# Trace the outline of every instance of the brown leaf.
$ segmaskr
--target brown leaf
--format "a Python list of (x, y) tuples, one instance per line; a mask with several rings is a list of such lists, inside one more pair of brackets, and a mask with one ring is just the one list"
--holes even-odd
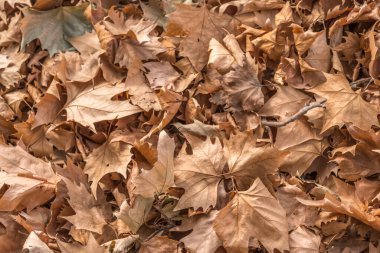
[(258, 239), (268, 251), (272, 253), (276, 249), (282, 251), (289, 250), (288, 233), (288, 227), (285, 212), (276, 199), (268, 191), (260, 179), (256, 179), (252, 185), (247, 191), (237, 192), (235, 196), (217, 215), (214, 222), (214, 229), (223, 242), (223, 246), (227, 249), (227, 252), (233, 252), (242, 253), (248, 251), (249, 240), (254, 237)]
[(217, 248), (221, 246), (222, 244), (221, 240), (220, 240), (215, 231), (213, 225), (215, 218), (219, 211), (212, 211), (208, 214), (200, 217), (192, 221), (193, 225), (192, 232), (188, 235), (180, 240), (182, 242), (186, 245), (185, 246), (193, 252), (202, 253), (206, 253), (215, 252)]
[(371, 212), (365, 204), (356, 196), (355, 191), (355, 187), (348, 184), (334, 177), (333, 178), (333, 182), (336, 188), (336, 193), (339, 199), (330, 192), (325, 193), (324, 199), (320, 200), (309, 200), (305, 199), (297, 198), (301, 203), (307, 205), (320, 207), (327, 211), (337, 213), (344, 214), (352, 217), (370, 226), (375, 229), (380, 230), (380, 218), (373, 214)]
[(156, 162), (151, 170), (144, 170), (136, 177), (132, 179), (132, 183), (137, 187), (133, 190), (135, 194), (139, 194), (146, 198), (153, 197), (167, 191), (170, 186), (171, 188), (174, 184), (174, 153), (175, 145), (174, 140), (167, 135), (165, 131), (162, 131), (159, 136), (157, 148), (158, 156), (157, 162)]
[(131, 104), (127, 101), (119, 101), (111, 100), (112, 97), (127, 90), (123, 83), (119, 83), (114, 86), (105, 82), (102, 82), (94, 87), (92, 84), (69, 84), (67, 88), (68, 98), (64, 108), (67, 113), (67, 120), (77, 122), (88, 127), (96, 133), (94, 123), (104, 120), (112, 120), (134, 114), (140, 112), (140, 108)]
[(97, 253), (105, 253), (107, 252), (105, 248), (100, 246), (94, 238), (92, 234), (90, 234), (86, 245), (82, 245), (78, 243), (68, 243), (57, 240), (57, 243), (62, 253), (84, 253), (88, 252)]
[(13, 147), (2, 144), (0, 147), (0, 166), (1, 170), (0, 183), (1, 187), (6, 187), (7, 190), (2, 195), (0, 199), (0, 209), (4, 211), (21, 210), (25, 208), (31, 210), (37, 206), (45, 203), (53, 197), (54, 195), (56, 185), (59, 180), (55, 174), (50, 164), (32, 156), (19, 147)]
[(185, 192), (179, 200), (175, 209), (178, 210), (191, 207), (195, 210), (202, 208), (204, 212), (211, 206), (215, 206), (217, 199), (217, 192), (218, 186), (222, 178), (221, 174), (225, 163), (222, 147), (220, 142), (217, 138), (214, 143), (208, 138), (205, 142), (195, 143), (191, 143), (192, 151), (192, 155), (187, 154), (184, 146), (175, 161), (174, 173), (176, 186), (184, 188)]
[(153, 198), (145, 198), (139, 195), (140, 196), (137, 196), (132, 205), (129, 205), (127, 201), (124, 201), (120, 207), (120, 211), (115, 214), (119, 221), (126, 225), (128, 228), (132, 233), (136, 233), (143, 224), (145, 223), (147, 215), (152, 206), (153, 202)]
[(223, 76), (224, 82), (227, 83), (222, 86), (222, 90), (217, 93), (214, 96), (211, 101), (218, 104), (224, 104), (227, 111), (257, 111), (263, 106), (264, 102), (264, 96), (261, 89), (261, 84), (258, 79), (256, 70), (253, 67), (246, 64), (244, 67), (240, 67), (235, 70), (230, 71), (230, 72)]
[(193, 7), (185, 4), (176, 5), (176, 11), (170, 14), (169, 15), (169, 21), (167, 27), (167, 31), (169, 35), (187, 34), (186, 38), (182, 40), (180, 45), (181, 51), (181, 55), (189, 58), (194, 67), (200, 72), (206, 64), (208, 59), (207, 49), (212, 38), (221, 41), (225, 35), (225, 31), (230, 32), (234, 32), (236, 21), (227, 15), (210, 12), (205, 5), (200, 8)]
[(327, 98), (326, 107), (326, 111), (323, 118), (324, 122), (321, 133), (323, 133), (334, 126), (342, 126), (345, 124), (350, 123), (364, 130), (369, 130), (372, 125), (378, 126), (379, 124), (377, 118), (378, 111), (376, 106), (367, 102), (357, 93), (351, 90), (347, 80), (343, 75), (334, 75), (325, 73), (324, 76), (326, 77), (327, 81), (316, 87), (310, 90), (314, 93), (320, 96)]
[(289, 237), (290, 241), (289, 240), (290, 246), (290, 252), (298, 253), (316, 253), (320, 252), (319, 247), (321, 242), (321, 238), (306, 228), (304, 227), (298, 227), (297, 229), (291, 232)]
[(270, 98), (261, 109), (259, 112), (261, 116), (276, 116), (282, 120), (289, 117), (293, 115), (297, 112), (309, 102), (310, 102), (311, 98), (305, 94), (300, 91), (288, 86), (278, 86), (275, 95)]
[(106, 220), (109, 215), (109, 210), (107, 210), (107, 205), (105, 205), (104, 200), (99, 198), (99, 196), (97, 201), (92, 194), (88, 192), (85, 185), (81, 183), (78, 184), (62, 176), (62, 180), (64, 181), (67, 188), (69, 197), (68, 202), (75, 212), (75, 215), (62, 217), (67, 220), (74, 225), (76, 229), (82, 229), (90, 231), (101, 234), (105, 225), (108, 225)]
[(272, 186), (267, 177), (268, 174), (272, 174), (276, 172), (282, 163), (287, 154), (269, 146), (260, 147), (256, 147), (255, 140), (252, 134), (248, 132), (249, 133), (239, 133), (235, 135), (231, 135), (229, 140), (224, 141), (225, 145), (223, 151), (228, 163), (229, 171), (226, 176), (236, 179), (239, 190), (248, 189), (255, 178), (259, 177), (264, 184), (271, 190)]
[(177, 253), (177, 247), (178, 241), (173, 240), (163, 236), (156, 236), (148, 241), (143, 243), (141, 247), (139, 252), (142, 253), (151, 253), (158, 252), (173, 253)]
[(94, 193), (95, 198), (97, 190), (99, 181), (107, 174), (115, 172), (119, 173), (126, 178), (127, 166), (131, 160), (132, 156), (131, 150), (132, 146), (128, 144), (121, 142), (113, 141), (112, 136), (110, 136), (104, 144), (94, 150), (85, 160), (86, 164), (84, 168), (84, 172), (89, 176), (89, 180), (92, 181), (91, 188), (93, 195)]

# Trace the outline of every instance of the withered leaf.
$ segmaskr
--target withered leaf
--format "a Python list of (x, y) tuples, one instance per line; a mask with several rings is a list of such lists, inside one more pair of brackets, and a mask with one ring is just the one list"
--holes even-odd
[(325, 74), (323, 75), (326, 77), (327, 81), (316, 87), (310, 90), (314, 93), (320, 96), (327, 98), (326, 107), (326, 111), (323, 118), (324, 122), (321, 131), (322, 133), (334, 126), (342, 126), (345, 124), (350, 123), (364, 130), (369, 130), (373, 124), (378, 127), (379, 123), (377, 119), (378, 110), (376, 106), (367, 102), (357, 93), (351, 89), (346, 78), (342, 75)]
[(288, 229), (285, 212), (276, 199), (268, 191), (260, 179), (256, 179), (250, 188), (246, 191), (237, 192), (234, 198), (229, 202), (227, 206), (220, 210), (215, 219), (214, 226), (216, 232), (223, 242), (223, 246), (227, 249), (227, 252), (239, 252), (243, 253), (248, 251), (249, 240), (253, 237), (257, 238), (264, 246), (271, 253), (276, 249), (282, 251), (289, 250)]
[(88, 191), (85, 185), (81, 183), (78, 184), (66, 178), (62, 177), (63, 181), (64, 181), (68, 191), (69, 200), (68, 201), (70, 205), (75, 211), (75, 215), (63, 217), (70, 222), (78, 229), (82, 229), (91, 231), (96, 233), (101, 234), (103, 230), (103, 228), (107, 223), (106, 219), (108, 214), (107, 213), (107, 206), (100, 200), (95, 200), (94, 196), (90, 193)]
[(168, 188), (174, 185), (174, 151), (175, 147), (173, 139), (169, 137), (165, 131), (162, 131), (159, 136), (157, 148), (158, 154), (157, 162), (156, 162), (151, 170), (144, 170), (135, 178), (132, 181), (136, 188), (134, 191), (135, 194), (139, 194), (147, 198), (166, 192)]
[[(23, 13), (25, 17), (22, 21), (21, 29), (23, 33), (23, 39), (21, 45), (22, 49), (31, 41), (38, 38), (40, 40), (42, 48), (47, 49), (50, 55), (54, 55), (57, 51), (63, 51), (72, 50), (73, 46), (67, 41), (67, 38), (79, 36), (83, 34), (87, 31), (91, 31), (92, 27), (84, 15), (85, 5), (80, 6), (70, 6), (60, 7), (46, 11), (40, 11), (30, 8), (23, 9)], [(49, 23), (45, 21), (49, 19)]]
[(91, 185), (91, 189), (95, 197), (97, 192), (98, 182), (107, 174), (114, 172), (120, 173), (122, 175), (126, 178), (127, 166), (131, 160), (132, 156), (131, 150), (132, 146), (129, 144), (117, 141), (114, 141), (111, 135), (104, 144), (94, 150), (85, 160), (86, 164), (84, 168), (84, 172), (89, 176), (89, 180), (92, 181)]
[(220, 141), (216, 139), (214, 144), (208, 137), (205, 142), (195, 143), (191, 143), (192, 151), (192, 155), (187, 154), (184, 146), (175, 161), (175, 170), (174, 168), (175, 182), (176, 186), (184, 188), (185, 192), (180, 199), (176, 207), (176, 210), (192, 207), (195, 209), (202, 208), (205, 212), (210, 206), (214, 206), (216, 205), (218, 185), (222, 179), (221, 173), (222, 174), (225, 161)]
[(176, 6), (176, 11), (168, 15), (168, 19), (167, 30), (168, 34), (178, 34), (183, 33), (187, 35), (185, 39), (182, 40), (180, 46), (182, 50), (181, 54), (186, 57), (188, 57), (195, 68), (199, 71), (201, 71), (208, 61), (207, 50), (210, 40), (213, 38), (219, 41), (222, 40), (226, 32), (233, 32), (235, 28), (236, 22), (234, 19), (227, 15), (214, 13), (208, 10), (209, 9), (205, 6), (198, 8), (182, 4)]
[(94, 87), (90, 84), (78, 84), (76, 83), (68, 84), (68, 98), (64, 108), (67, 113), (67, 120), (71, 120), (88, 127), (95, 132), (95, 128), (94, 123), (104, 120), (113, 120), (137, 113), (142, 111), (138, 106), (134, 106), (127, 101), (123, 101), (111, 100), (112, 97), (122, 92), (126, 91), (125, 85), (121, 83), (114, 85), (108, 84), (107, 82), (103, 82)]

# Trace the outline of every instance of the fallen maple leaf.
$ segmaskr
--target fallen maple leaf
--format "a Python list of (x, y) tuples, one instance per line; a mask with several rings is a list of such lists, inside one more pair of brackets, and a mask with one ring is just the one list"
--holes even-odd
[(1, 170), (0, 183), (1, 187), (5, 187), (5, 191), (0, 198), (0, 209), (4, 211), (11, 211), (26, 208), (30, 210), (50, 200), (54, 195), (56, 185), (59, 179), (53, 170), (50, 164), (45, 162), (42, 160), (34, 157), (19, 147), (13, 147), (2, 144), (0, 147), (0, 166)]
[(177, 253), (177, 246), (178, 242), (169, 238), (161, 236), (158, 236), (142, 244), (141, 248), (139, 252), (144, 253), (153, 253), (158, 251), (161, 252), (173, 253)]
[(298, 227), (297, 229), (291, 232), (289, 237), (290, 241), (289, 240), (290, 246), (290, 251), (296, 253), (316, 253), (320, 252), (319, 249), (321, 241), (319, 236), (308, 230), (307, 228), (303, 227)]
[(186, 247), (194, 252), (201, 253), (205, 253), (214, 252), (222, 245), (221, 241), (214, 230), (213, 223), (219, 211), (212, 211), (207, 215), (202, 216), (196, 218), (191, 222), (193, 226), (190, 234), (180, 240), (185, 244)]
[(182, 48), (181, 53), (183, 56), (188, 57), (195, 68), (199, 71), (201, 71), (208, 61), (207, 49), (210, 41), (213, 38), (217, 40), (222, 40), (226, 32), (233, 32), (237, 22), (232, 18), (227, 15), (218, 14), (209, 11), (205, 4), (202, 8), (197, 8), (187, 5), (181, 4), (176, 6), (176, 10), (172, 13), (168, 15), (167, 33), (170, 35), (173, 34), (183, 33), (187, 35), (181, 42), (180, 47)]
[(345, 124), (350, 123), (364, 130), (369, 130), (372, 125), (378, 126), (379, 124), (377, 117), (378, 111), (376, 106), (367, 102), (357, 93), (351, 89), (346, 78), (342, 75), (336, 75), (324, 73), (324, 75), (327, 81), (311, 90), (314, 93), (320, 96), (327, 98), (326, 107), (326, 112), (323, 118), (324, 122), (321, 130), (321, 134), (334, 126), (342, 126)]
[(166, 192), (168, 188), (174, 186), (174, 151), (175, 147), (174, 142), (163, 130), (159, 135), (158, 146), (157, 144), (158, 157), (156, 162), (151, 170), (144, 170), (136, 177), (131, 182), (137, 187), (134, 191), (135, 194), (139, 194), (147, 198)]
[(233, 252), (242, 253), (248, 251), (249, 240), (253, 237), (257, 238), (264, 246), (271, 253), (276, 249), (282, 251), (289, 250), (288, 229), (285, 212), (279, 203), (268, 191), (260, 179), (256, 179), (247, 191), (238, 191), (234, 197), (217, 215), (214, 222), (214, 228), (217, 234), (223, 242), (223, 246), (227, 249), (227, 252)]
[(205, 211), (211, 206), (215, 206), (217, 198), (217, 189), (219, 184), (222, 179), (222, 176), (225, 160), (220, 142), (217, 138), (214, 143), (208, 138), (205, 142), (197, 143), (191, 143), (192, 151), (192, 155), (187, 155), (185, 148), (183, 148), (178, 156), (175, 160), (175, 170), (174, 168), (175, 182), (176, 186), (181, 187), (185, 189), (185, 193), (179, 200), (175, 209), (176, 210), (192, 207), (195, 209), (201, 208)]
[[(48, 50), (50, 55), (53, 55), (57, 52), (71, 50), (73, 49), (72, 45), (67, 41), (67, 38), (79, 36), (83, 34), (87, 31), (91, 31), (92, 27), (85, 17), (84, 14), (85, 5), (72, 7), (72, 6), (59, 7), (48, 11), (40, 11), (29, 8), (22, 9), (25, 16), (22, 22), (21, 29), (23, 33), (23, 39), (20, 46), (23, 48), (30, 42), (35, 39), (39, 39), (43, 48)], [(49, 23), (45, 21), (49, 19)]]
[(96, 198), (96, 195), (99, 181), (107, 174), (111, 173), (116, 172), (122, 175), (126, 178), (127, 170), (127, 166), (131, 160), (132, 156), (131, 150), (132, 146), (128, 144), (121, 142), (117, 141), (113, 141), (113, 137), (109, 136), (106, 142), (94, 150), (85, 160), (86, 164), (84, 168), (84, 172), (89, 176), (89, 180), (92, 181), (91, 188), (92, 192)]
[(94, 87), (90, 84), (78, 84), (74, 83), (68, 85), (68, 96), (67, 101), (63, 108), (67, 113), (67, 120), (72, 120), (88, 127), (95, 132), (95, 128), (94, 123), (104, 120), (112, 120), (134, 114), (142, 111), (140, 108), (129, 103), (129, 101), (117, 101), (111, 100), (112, 97), (122, 92), (126, 91), (126, 87), (121, 83), (116, 84), (115, 86), (111, 85), (106, 82), (103, 82)]
[(105, 225), (107, 225), (107, 215), (109, 218), (109, 211), (104, 203), (104, 199), (100, 199), (96, 200), (92, 194), (88, 192), (85, 185), (81, 183), (77, 184), (66, 178), (62, 177), (63, 181), (64, 181), (68, 191), (69, 198), (68, 202), (75, 212), (75, 215), (63, 217), (70, 222), (78, 229), (82, 229), (92, 231), (96, 233), (101, 234)]
[[(306, 205), (320, 207), (327, 211), (343, 214), (350, 216), (357, 219), (366, 224), (378, 230), (380, 229), (380, 218), (369, 211), (368, 208), (362, 200), (360, 200), (356, 194), (356, 188), (334, 177), (333, 178), (333, 182), (336, 188), (336, 196), (329, 192), (325, 193), (324, 199), (320, 200), (312, 200), (297, 198), (297, 200)], [(339, 195), (339, 198), (335, 197)]]
[(115, 214), (119, 221), (125, 224), (131, 232), (136, 233), (139, 229), (144, 223), (147, 215), (152, 206), (153, 202), (153, 198), (145, 198), (140, 195), (135, 198), (135, 199), (131, 205), (126, 201), (124, 201), (120, 207), (120, 211), (116, 213)]

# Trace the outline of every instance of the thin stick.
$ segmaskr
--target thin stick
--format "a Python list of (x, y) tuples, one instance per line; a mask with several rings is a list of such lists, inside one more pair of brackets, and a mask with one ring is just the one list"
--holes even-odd
[(357, 89), (364, 84), (368, 84), (367, 85), (373, 81), (373, 78), (371, 77), (367, 77), (369, 78), (365, 78), (359, 79), (350, 83), (351, 88), (353, 89)]
[(263, 120), (261, 121), (262, 125), (273, 127), (282, 127), (296, 120), (306, 113), (310, 110), (314, 108), (320, 107), (324, 107), (324, 102), (325, 104), (326, 100), (325, 98), (323, 101), (317, 102), (310, 103), (310, 104), (300, 109), (297, 113), (292, 116), (288, 118), (283, 121), (278, 121), (280, 122), (274, 121), (269, 121)]

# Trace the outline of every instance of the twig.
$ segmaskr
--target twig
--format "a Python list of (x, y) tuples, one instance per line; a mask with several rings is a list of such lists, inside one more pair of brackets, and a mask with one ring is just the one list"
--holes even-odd
[(365, 78), (359, 79), (350, 83), (351, 88), (353, 89), (357, 89), (361, 86), (365, 84), (369, 85), (368, 84), (372, 81), (373, 81), (373, 78), (372, 77), (369, 77)]
[(270, 121), (262, 120), (261, 123), (266, 126), (275, 127), (282, 127), (296, 120), (300, 117), (305, 114), (310, 110), (314, 108), (320, 107), (324, 107), (324, 102), (325, 104), (326, 100), (325, 98), (323, 101), (317, 102), (310, 103), (310, 104), (300, 109), (297, 113), (292, 116), (288, 118), (283, 121), (278, 122), (274, 121)]

